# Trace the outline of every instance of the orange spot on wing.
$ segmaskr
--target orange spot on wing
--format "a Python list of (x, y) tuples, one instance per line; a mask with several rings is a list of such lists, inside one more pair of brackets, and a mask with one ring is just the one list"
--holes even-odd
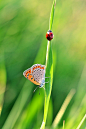
[(29, 74), (28, 79), (29, 80), (33, 83), (37, 85), (40, 85), (40, 83), (36, 82), (31, 74)]
[(29, 74), (28, 78), (30, 81), (32, 77), (33, 78), (34, 77), (30, 74)]
[(26, 78), (27, 74), (31, 74), (31, 69), (27, 71), (26, 71), (25, 76)]
[(39, 85), (41, 84), (35, 81), (34, 80), (33, 78), (31, 81), (32, 82), (37, 85)]
[(40, 68), (41, 69), (42, 69), (41, 65)]
[(41, 69), (41, 66), (39, 66), (37, 67)]
[(39, 67), (37, 66), (36, 66), (32, 69), (34, 70)]
[(41, 67), (41, 69), (46, 69), (43, 67)]
[(35, 68), (34, 66), (33, 71)]
[(27, 79), (27, 77), (28, 73), (27, 71), (24, 75)]
[(30, 73), (31, 73), (31, 69), (27, 72)]

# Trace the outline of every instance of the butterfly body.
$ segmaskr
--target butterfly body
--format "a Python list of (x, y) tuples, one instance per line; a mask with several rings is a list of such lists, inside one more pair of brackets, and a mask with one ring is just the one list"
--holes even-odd
[(24, 71), (23, 74), (26, 78), (32, 82), (37, 85), (39, 85), (40, 88), (43, 87), (44, 83), (45, 85), (45, 65), (38, 64), (34, 64), (32, 67)]

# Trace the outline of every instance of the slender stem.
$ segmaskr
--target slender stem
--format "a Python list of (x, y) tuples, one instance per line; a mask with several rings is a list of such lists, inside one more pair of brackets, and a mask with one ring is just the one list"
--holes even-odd
[[(46, 72), (45, 76), (47, 77), (46, 80), (48, 81), (45, 81), (50, 83), (46, 83), (45, 86), (45, 99), (44, 112), (44, 116), (42, 124), (40, 129), (44, 129), (45, 127), (47, 117), (49, 104), (50, 97), (52, 88), (53, 76), (53, 66), (52, 51), (52, 46), (51, 41), (48, 41), (47, 45), (46, 60)], [(53, 3), (51, 10), (51, 11), (50, 17), (49, 26), (50, 31), (52, 28), (54, 16), (54, 11), (56, 0), (54, 0)]]

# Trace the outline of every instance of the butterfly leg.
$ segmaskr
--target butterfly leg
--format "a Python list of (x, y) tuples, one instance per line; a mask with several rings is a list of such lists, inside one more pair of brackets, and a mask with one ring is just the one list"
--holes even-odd
[(43, 85), (43, 87), (45, 91), (45, 87)]
[(50, 81), (46, 82), (44, 83), (50, 83), (48, 82)]
[(33, 92), (37, 91), (36, 90), (39, 86), (37, 86)]

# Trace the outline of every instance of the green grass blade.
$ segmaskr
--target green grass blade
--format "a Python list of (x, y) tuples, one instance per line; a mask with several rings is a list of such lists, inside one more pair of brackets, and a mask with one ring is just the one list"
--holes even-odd
[(29, 88), (27, 83), (29, 82), (26, 82), (24, 87), (22, 89), (19, 95), (19, 96), (16, 101), (11, 111), (4, 124), (2, 128), (3, 129), (13, 129), (14, 126), (16, 121), (17, 121), (18, 118), (24, 107), (26, 101), (29, 96), (30, 92), (32, 92), (32, 87), (31, 89)]
[(77, 128), (75, 129), (80, 129), (81, 125), (82, 125), (86, 118), (86, 113), (80, 122)]
[[(68, 105), (73, 97), (75, 93), (75, 89), (71, 89), (71, 90), (67, 96), (65, 100), (60, 109), (60, 110), (56, 116), (55, 120), (54, 120), (52, 125), (54, 129), (55, 127), (56, 129), (56, 127), (59, 123)], [(63, 124), (64, 124), (64, 123), (63, 122)]]
[[(46, 83), (45, 86), (45, 99), (44, 112), (44, 116), (42, 124), (40, 129), (44, 129), (45, 127), (47, 117), (49, 102), (52, 88), (53, 76), (53, 66), (52, 51), (52, 46), (51, 41), (48, 41), (47, 47), (46, 58), (46, 72), (45, 76), (49, 78), (46, 78), (46, 81), (44, 82), (48, 82), (50, 83)], [(50, 21), (49, 24), (50, 22), (49, 29), (52, 29), (52, 27), (54, 16), (54, 9), (56, 1), (54, 0), (51, 11), (50, 17)]]
[(54, 0), (53, 3), (51, 10), (50, 19), (49, 24), (49, 28), (51, 31), (53, 23), (54, 15), (55, 10), (56, 0)]

